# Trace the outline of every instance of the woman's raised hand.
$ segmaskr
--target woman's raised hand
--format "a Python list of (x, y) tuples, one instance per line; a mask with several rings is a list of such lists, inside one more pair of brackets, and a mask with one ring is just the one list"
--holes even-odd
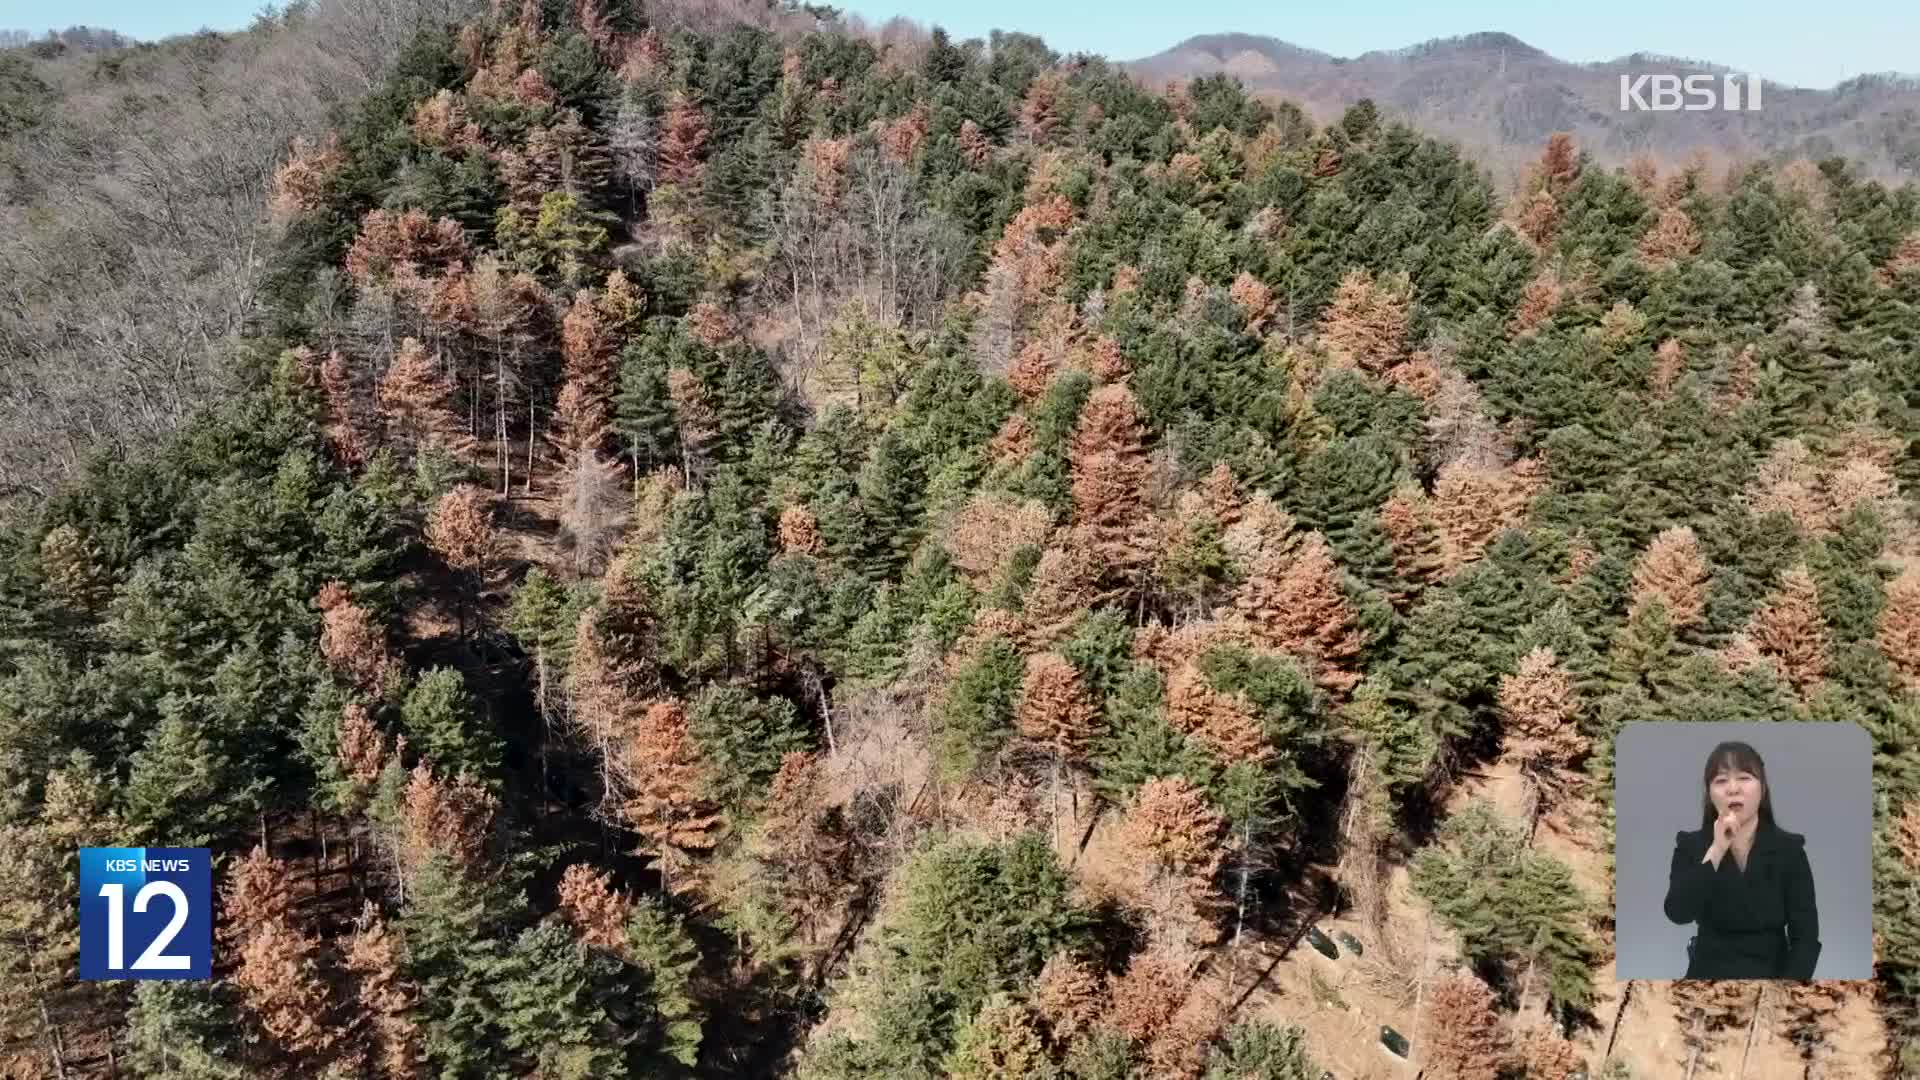
[(1716, 821), (1714, 825), (1712, 841), (1701, 862), (1713, 864), (1716, 868), (1719, 861), (1732, 846), (1736, 825), (1736, 817), (1730, 812), (1723, 812)]

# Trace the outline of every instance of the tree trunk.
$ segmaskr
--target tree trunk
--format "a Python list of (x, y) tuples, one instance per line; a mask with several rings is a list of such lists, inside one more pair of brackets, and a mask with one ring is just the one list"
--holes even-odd
[(1753, 1013), (1750, 1019), (1748, 1032), (1738, 1071), (1736, 1075), (1736, 1080), (1744, 1080), (1747, 1062), (1750, 1056), (1756, 1033), (1761, 1007), (1767, 987), (1763, 983), (1756, 991), (1753, 1007)]
[(1230, 952), (1231, 959), (1227, 984), (1227, 998), (1232, 999), (1237, 979), (1240, 948), (1244, 931), (1249, 874), (1251, 814), (1243, 821), (1240, 847), (1239, 874), (1236, 905), (1236, 924)]
[(1705, 1046), (1705, 1026), (1704, 1011), (1696, 1013), (1689, 1025), (1687, 1043), (1689, 1050), (1689, 1058), (1685, 1073), (1685, 1080), (1692, 1080), (1696, 1068)]
[(1051, 783), (1051, 815), (1049, 841), (1049, 847), (1057, 849), (1059, 835), (1058, 830), (1060, 779), (1060, 755), (1057, 751), (1053, 756)]
[(828, 744), (830, 755), (837, 753), (836, 739), (831, 705), (824, 691), (824, 684), (817, 672), (810, 669), (808, 677), (812, 683), (819, 699), (825, 734)]
[(535, 658), (537, 707), (543, 722), (543, 735), (540, 754), (541, 765), (539, 803), (543, 817), (547, 804), (550, 779), (549, 748), (553, 735), (544, 646), (537, 646)]
[(501, 496), (508, 497), (511, 493), (511, 453), (508, 445), (507, 410), (505, 391), (505, 370), (497, 348), (495, 353), (496, 369), (496, 427), (497, 457), (502, 474)]
[(57, 1080), (66, 1080), (68, 1075), (66, 1071), (64, 1043), (60, 1029), (53, 1021), (44, 994), (39, 997), (38, 1005), (44, 1031), (46, 1035), (49, 1053)]
[(316, 898), (321, 894), (321, 888), (325, 865), (325, 839), (320, 827), (318, 811), (309, 808), (309, 828), (313, 835), (315, 843), (314, 855), (315, 863), (311, 885), (310, 894)]
[(31, 981), (34, 999), (41, 1019), (43, 1033), (56, 1079), (65, 1080), (66, 1076), (64, 1041), (60, 1027), (55, 1022), (48, 1004), (48, 991), (40, 973), (34, 942), (23, 932), (15, 942), (27, 962), (27, 973)]
[(1606, 1059), (1611, 1057), (1621, 1022), (1632, 995), (1635, 985), (1635, 980), (1629, 980), (1624, 987), (1620, 1003), (1616, 1009), (1615, 1017), (1610, 1028), (1605, 1053)]

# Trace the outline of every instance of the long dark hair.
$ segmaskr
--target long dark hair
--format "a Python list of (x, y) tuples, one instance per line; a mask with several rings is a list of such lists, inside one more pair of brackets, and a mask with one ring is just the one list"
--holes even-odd
[(1716, 775), (1724, 771), (1745, 771), (1759, 780), (1764, 787), (1759, 809), (1759, 823), (1762, 828), (1775, 828), (1771, 798), (1772, 791), (1761, 756), (1752, 746), (1744, 742), (1729, 741), (1718, 744), (1709, 755), (1703, 773), (1703, 806), (1702, 829), (1711, 835), (1717, 816), (1711, 798), (1711, 784)]

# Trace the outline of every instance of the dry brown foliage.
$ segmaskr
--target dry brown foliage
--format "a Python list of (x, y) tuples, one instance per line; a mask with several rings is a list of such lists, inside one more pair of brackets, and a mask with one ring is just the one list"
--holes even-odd
[(985, 166), (992, 158), (994, 149), (990, 140), (972, 119), (963, 120), (958, 137), (959, 144), (963, 156), (971, 166), (977, 169)]
[(677, 889), (688, 886), (678, 871), (688, 866), (696, 854), (710, 851), (718, 841), (723, 822), (722, 816), (705, 795), (705, 768), (691, 734), (683, 707), (673, 699), (660, 699), (648, 705), (616, 754), (629, 794), (621, 808), (622, 818), (644, 838), (643, 852), (658, 857), (664, 877)]
[(377, 401), (391, 437), (413, 449), (435, 444), (457, 455), (470, 441), (453, 405), (455, 386), (452, 378), (416, 338), (406, 337), (379, 383)]
[(708, 402), (704, 389), (694, 372), (684, 368), (673, 368), (668, 373), (668, 390), (683, 441), (694, 446), (703, 445), (718, 434), (718, 416)]
[(1321, 339), (1337, 363), (1359, 366), (1376, 374), (1385, 371), (1404, 359), (1411, 304), (1411, 283), (1403, 272), (1376, 281), (1368, 270), (1354, 268), (1343, 277), (1319, 328)]
[(1920, 872), (1920, 799), (1909, 799), (1904, 805), (1895, 823), (1894, 847), (1908, 868)]
[(1250, 568), (1263, 559), (1289, 558), (1298, 549), (1300, 537), (1294, 532), (1294, 518), (1276, 504), (1267, 492), (1257, 492), (1243, 503), (1238, 520), (1224, 531), (1222, 541), (1229, 555), (1244, 568)]
[(1100, 383), (1115, 383), (1126, 379), (1132, 372), (1132, 366), (1118, 341), (1110, 336), (1100, 335), (1093, 338), (1084, 350), (1083, 364)]
[(1278, 304), (1271, 290), (1264, 282), (1243, 270), (1229, 286), (1229, 296), (1246, 314), (1246, 328), (1249, 333), (1263, 333)]
[(461, 485), (443, 494), (429, 514), (424, 532), (429, 548), (453, 570), (482, 573), (492, 560), (496, 540), (491, 514), (491, 494), (475, 485)]
[(1309, 533), (1291, 557), (1267, 557), (1254, 563), (1234, 602), (1244, 616), (1261, 644), (1311, 660), (1315, 681), (1339, 694), (1349, 691), (1361, 678), (1355, 668), (1365, 640), (1355, 626), (1351, 609), (1341, 588), (1341, 572), (1325, 539), (1317, 532)]
[(1507, 328), (1510, 334), (1520, 336), (1532, 333), (1556, 311), (1562, 299), (1563, 289), (1557, 274), (1550, 270), (1544, 270), (1527, 284), (1522, 293), (1518, 307)]
[(1025, 206), (1009, 220), (994, 248), (992, 264), (1009, 272), (1020, 302), (1029, 307), (1041, 306), (1055, 295), (1066, 245), (1065, 232), (1073, 222), (1073, 205), (1062, 195), (1052, 194)]
[(458, 222), (450, 218), (431, 219), (423, 210), (391, 211), (374, 208), (363, 218), (360, 230), (345, 256), (345, 269), (357, 283), (364, 285), (385, 279), (404, 265), (422, 273), (446, 269), (453, 264), (467, 261), (469, 253), (463, 230)]
[(1920, 570), (1910, 566), (1888, 583), (1885, 603), (1879, 616), (1875, 641), (1897, 675), (1911, 689), (1920, 689)]
[(328, 447), (336, 462), (344, 469), (354, 470), (366, 462), (368, 451), (366, 426), (358, 417), (351, 373), (340, 353), (335, 351), (317, 365), (316, 380), (324, 398), (326, 414), (324, 432)]
[(456, 155), (470, 149), (483, 148), (485, 143), (481, 127), (467, 117), (464, 107), (451, 89), (443, 88), (432, 97), (419, 102), (413, 112), (411, 126), (415, 138), (422, 143)]
[(290, 868), (285, 862), (271, 857), (262, 846), (257, 846), (228, 870), (226, 884), (222, 891), (221, 923), (218, 936), (224, 946), (231, 947), (245, 940), (267, 925), (287, 919), (291, 913)]
[(815, 136), (808, 138), (801, 148), (801, 162), (809, 178), (813, 194), (823, 208), (836, 208), (845, 192), (847, 166), (853, 147), (852, 138), (833, 139)]
[(1015, 716), (1016, 725), (1022, 736), (1049, 747), (1063, 762), (1079, 761), (1083, 757), (1096, 729), (1096, 717), (1093, 704), (1076, 668), (1058, 653), (1046, 652), (1029, 656), (1026, 661), (1022, 695)]
[(1023, 134), (1035, 144), (1044, 144), (1056, 133), (1063, 121), (1064, 96), (1066, 91), (1065, 82), (1058, 73), (1046, 72), (1033, 79), (1020, 108), (1018, 118)]
[(685, 184), (696, 181), (703, 170), (703, 161), (709, 130), (706, 117), (684, 92), (676, 91), (669, 100), (662, 126), (658, 149), (658, 178), (663, 183)]
[(1805, 565), (1800, 563), (1783, 573), (1778, 587), (1754, 614), (1745, 631), (1755, 648), (1804, 696), (1823, 680), (1831, 662), (1830, 635), (1820, 608), (1818, 587)]
[(1031, 341), (1021, 348), (1007, 374), (1008, 383), (1021, 397), (1029, 401), (1036, 399), (1044, 394), (1058, 368), (1058, 358), (1042, 341)]
[(1691, 1047), (1697, 1048), (1705, 1046), (1704, 1036), (1708, 1033), (1744, 1023), (1750, 1018), (1755, 1001), (1755, 990), (1753, 982), (1736, 980), (1693, 980), (1683, 979), (1668, 983), (1668, 991), (1686, 1031), (1686, 1039)]
[(1550, 243), (1557, 233), (1561, 218), (1560, 206), (1549, 191), (1542, 189), (1515, 203), (1510, 215), (1514, 229), (1536, 247), (1543, 247)]
[(783, 553), (818, 557), (825, 554), (825, 548), (815, 515), (804, 506), (795, 504), (783, 508), (778, 523), (778, 540)]
[(1458, 460), (1440, 467), (1431, 501), (1431, 517), (1440, 531), (1442, 564), (1448, 574), (1482, 557), (1487, 547), (1505, 531), (1522, 525), (1533, 496), (1546, 486), (1537, 459), (1525, 459), (1503, 468), (1493, 468)]
[(1137, 901), (1151, 915), (1157, 932), (1169, 940), (1203, 942), (1217, 937), (1211, 926), (1226, 905), (1214, 882), (1224, 858), (1218, 845), (1224, 821), (1202, 792), (1180, 776), (1153, 778), (1140, 787), (1122, 823), (1121, 841), (1140, 870)]
[(1156, 1037), (1148, 1043), (1142, 1055), (1151, 1076), (1173, 1080), (1197, 1080), (1204, 1072), (1212, 1048), (1224, 1025), (1225, 1011), (1220, 1004), (1202, 990), (1190, 995)]
[(357, 688), (377, 698), (383, 693), (388, 680), (399, 673), (398, 661), (390, 653), (384, 632), (375, 624), (370, 613), (353, 601), (347, 589), (338, 582), (330, 582), (316, 595), (315, 604), (322, 612), (320, 649), (332, 669)]
[(1184, 950), (1163, 945), (1149, 947), (1132, 958), (1124, 974), (1110, 980), (1108, 991), (1110, 1002), (1105, 1023), (1136, 1041), (1146, 1042), (1152, 1040), (1168, 1027), (1193, 988), (1192, 959)]
[(1498, 1022), (1493, 991), (1477, 978), (1462, 974), (1450, 977), (1433, 986), (1422, 1028), (1423, 1075), (1441, 1080), (1497, 1080), (1505, 1056), (1505, 1034)]
[(248, 934), (240, 950), (239, 962), (231, 980), (264, 1029), (284, 1051), (297, 1056), (322, 1053), (340, 1039), (341, 1032), (326, 1021), (334, 1006), (333, 995), (317, 968), (318, 941), (291, 927), (284, 917), (267, 922)]
[(464, 775), (450, 782), (435, 776), (424, 760), (412, 770), (403, 796), (400, 862), (404, 872), (413, 873), (436, 853), (446, 857), (456, 866), (463, 869), (475, 867), (485, 855), (499, 801), (477, 780)]
[(1519, 1063), (1524, 1070), (1527, 1080), (1572, 1080), (1573, 1074), (1584, 1068), (1577, 1045), (1545, 1027), (1536, 1027), (1527, 1031), (1519, 1048)]
[(1647, 550), (1634, 564), (1629, 618), (1656, 600), (1664, 606), (1670, 623), (1676, 630), (1700, 624), (1704, 618), (1710, 573), (1694, 532), (1688, 525), (1665, 529), (1655, 537)]
[(1096, 599), (1099, 569), (1087, 544), (1070, 535), (1060, 543), (1046, 548), (1036, 566), (1024, 601), (1025, 643), (1031, 649), (1045, 648), (1064, 635)]
[(1720, 392), (1714, 399), (1716, 408), (1726, 411), (1735, 410), (1750, 401), (1758, 383), (1758, 364), (1754, 347), (1750, 344), (1742, 347), (1733, 357), (1728, 365)]
[(919, 101), (906, 113), (883, 125), (879, 140), (882, 147), (889, 156), (899, 163), (905, 164), (913, 158), (930, 133), (931, 123), (931, 108), (925, 101)]
[(1574, 779), (1573, 764), (1585, 755), (1590, 745), (1575, 721), (1581, 704), (1571, 675), (1560, 666), (1553, 650), (1539, 645), (1522, 658), (1516, 673), (1502, 676), (1498, 694), (1499, 706), (1506, 723), (1507, 752), (1520, 762), (1533, 783), (1558, 795)]
[(1656, 348), (1655, 361), (1650, 376), (1652, 389), (1655, 396), (1662, 399), (1669, 397), (1676, 382), (1686, 369), (1686, 352), (1682, 343), (1676, 338), (1667, 338)]
[[(1840, 1023), (1840, 1013), (1858, 985), (1849, 982), (1784, 980), (1769, 987), (1778, 987), (1774, 1000), (1779, 1003), (1783, 1015), (1777, 1026), (1801, 1051), (1806, 1060), (1816, 1061), (1820, 1058), (1819, 1050), (1836, 1031)], [(1818, 1076), (1826, 1074), (1816, 1065), (1809, 1074)]]
[(1175, 669), (1167, 687), (1167, 717), (1173, 727), (1206, 743), (1224, 764), (1231, 764), (1243, 761), (1262, 762), (1272, 757), (1274, 752), (1259, 721), (1240, 695), (1227, 695), (1214, 690), (1199, 667), (1191, 660)]
[(1224, 461), (1218, 461), (1200, 481), (1199, 490), (1206, 504), (1223, 531), (1240, 522), (1242, 511), (1242, 499), (1231, 467)]
[(617, 954), (624, 953), (627, 947), (626, 927), (632, 906), (630, 898), (610, 888), (610, 875), (583, 863), (569, 865), (558, 885), (559, 909), (587, 944)]
[(1816, 536), (1827, 529), (1829, 509), (1823, 488), (1820, 468), (1806, 444), (1796, 437), (1776, 441), (1747, 490), (1752, 511), (1757, 515), (1779, 511), (1789, 515), (1797, 527)]
[(350, 702), (344, 707), (336, 729), (336, 754), (343, 773), (351, 782), (364, 791), (376, 783), (386, 763), (386, 745), (368, 710), (360, 702)]
[(567, 309), (560, 327), (565, 380), (553, 415), (551, 440), (566, 454), (601, 446), (609, 436), (617, 336), (602, 313), (600, 304), (591, 290), (581, 289)]
[(1920, 271), (1920, 229), (1906, 234), (1887, 263), (1879, 270), (1879, 277), (1882, 283), (1891, 285), (1902, 275)]
[(1024, 413), (1016, 412), (1010, 414), (989, 444), (988, 451), (993, 461), (1000, 465), (1014, 464), (1028, 458), (1034, 450), (1032, 425)]
[(1146, 429), (1133, 395), (1124, 384), (1109, 384), (1095, 390), (1083, 409), (1070, 443), (1071, 481), (1075, 524), (1091, 544), (1093, 555), (1109, 574), (1124, 576), (1143, 567), (1153, 555), (1148, 548), (1145, 516), (1149, 462), (1145, 447)]
[(275, 172), (269, 197), (269, 206), (276, 216), (285, 219), (318, 209), (324, 205), (328, 188), (347, 162), (347, 156), (339, 145), (337, 136), (330, 132), (324, 141), (316, 144), (298, 135), (293, 139), (288, 158)]
[(1022, 547), (1043, 545), (1051, 528), (1050, 511), (1038, 500), (1018, 500), (1009, 496), (984, 491), (977, 494), (956, 513), (946, 528), (943, 543), (954, 563), (978, 585), (990, 580), (1006, 566), (1008, 560)]
[(806, 927), (838, 919), (856, 889), (860, 870), (858, 841), (849, 829), (843, 809), (831, 802), (818, 756), (797, 751), (786, 754), (772, 784), (755, 843), (755, 857), (794, 925)]
[(1036, 980), (1032, 995), (1034, 1008), (1045, 1024), (1055, 1045), (1065, 1046), (1082, 1032), (1089, 1029), (1106, 1004), (1103, 983), (1092, 967), (1069, 952), (1059, 952), (1049, 958)]
[(627, 44), (623, 62), (619, 66), (618, 75), (628, 85), (650, 82), (666, 70), (669, 61), (663, 38), (658, 28), (651, 26), (631, 39)]
[(377, 1075), (389, 1080), (414, 1080), (422, 1074), (419, 1058), (419, 1031), (409, 1015), (417, 999), (417, 989), (404, 977), (402, 945), (380, 917), (374, 904), (367, 902), (343, 948), (343, 966), (357, 977), (356, 996), (359, 1009), (368, 1019)]
[(1663, 209), (1657, 222), (1642, 239), (1639, 245), (1639, 253), (1650, 267), (1658, 269), (1669, 265), (1678, 259), (1691, 254), (1699, 248), (1701, 237), (1689, 215), (1679, 207), (1670, 205)]
[(712, 300), (702, 300), (688, 313), (687, 322), (695, 337), (710, 348), (719, 348), (736, 338), (738, 329), (732, 316), (718, 303)]

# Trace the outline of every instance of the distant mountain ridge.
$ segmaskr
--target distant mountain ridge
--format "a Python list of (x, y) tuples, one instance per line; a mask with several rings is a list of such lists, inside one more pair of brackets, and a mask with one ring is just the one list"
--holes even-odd
[(1360, 98), (1372, 98), (1384, 111), (1454, 140), (1495, 162), (1512, 162), (1532, 153), (1554, 131), (1570, 131), (1582, 147), (1604, 162), (1621, 163), (1639, 152), (1674, 163), (1698, 151), (1731, 158), (1819, 158), (1839, 153), (1857, 159), (1869, 173), (1892, 180), (1920, 180), (1920, 77), (1895, 73), (1863, 74), (1824, 91), (1766, 82), (1763, 108), (1757, 111), (1646, 112), (1620, 110), (1619, 78), (1644, 74), (1747, 74), (1743, 68), (1643, 51), (1593, 64), (1565, 61), (1504, 32), (1486, 31), (1342, 58), (1267, 36), (1232, 32), (1197, 35), (1159, 53), (1125, 65), (1150, 83), (1227, 73), (1259, 93), (1293, 100), (1324, 121)]

